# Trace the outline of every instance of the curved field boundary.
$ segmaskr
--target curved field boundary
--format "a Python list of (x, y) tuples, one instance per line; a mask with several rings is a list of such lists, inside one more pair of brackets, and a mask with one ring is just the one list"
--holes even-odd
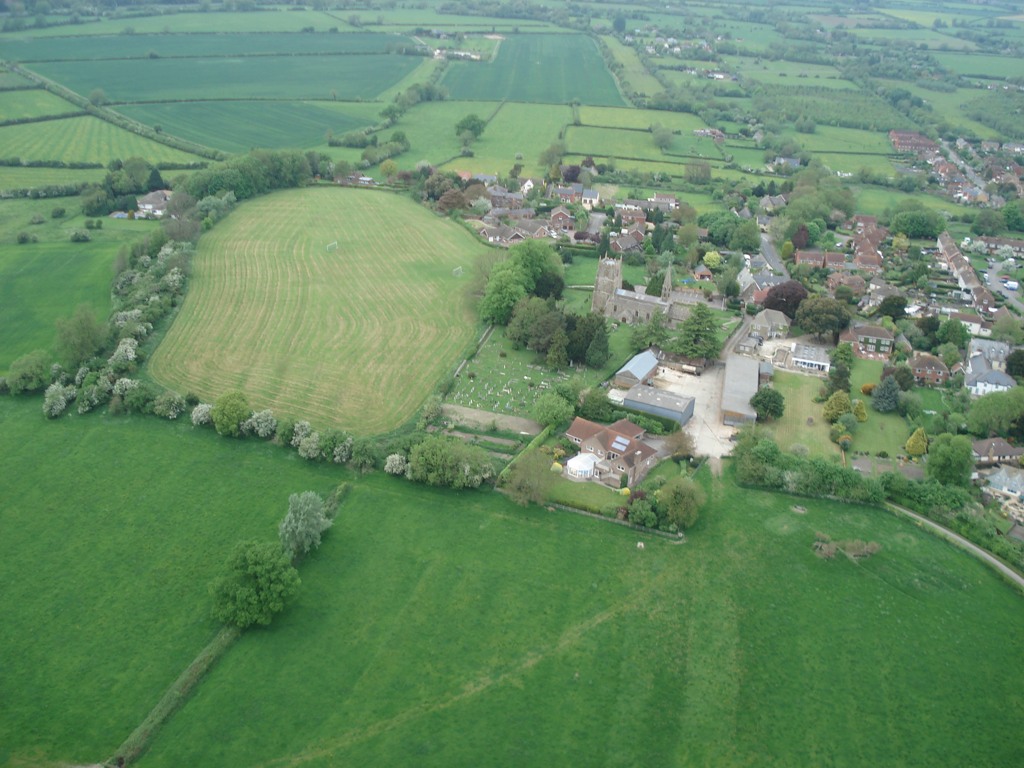
[(189, 293), (177, 318), (150, 360), (150, 373), (158, 382), (181, 392), (192, 391), (208, 402), (229, 390), (242, 389), (255, 409), (271, 408), (281, 417), (306, 419), (319, 427), (337, 427), (364, 434), (390, 431), (410, 419), (441, 377), (451, 370), (475, 335), (476, 325), (464, 290), (469, 279), (451, 274), (456, 267), (470, 268), (484, 249), (465, 230), (437, 217), (406, 198), (381, 192), (323, 187), (277, 193), (247, 203), (202, 240)]

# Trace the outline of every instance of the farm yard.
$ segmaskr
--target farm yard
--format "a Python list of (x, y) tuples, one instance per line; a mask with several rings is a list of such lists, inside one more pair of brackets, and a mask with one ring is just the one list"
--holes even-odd
[[(364, 190), (314, 188), (277, 193), (247, 203), (203, 239), (195, 262), (193, 284), (177, 318), (151, 358), (150, 373), (160, 384), (183, 391), (193, 391), (208, 401), (232, 389), (242, 389), (256, 408), (271, 408), (282, 415), (365, 434), (389, 431), (409, 421), (440, 379), (452, 370), (475, 336), (475, 325), (465, 293), (470, 277), (453, 277), (455, 267), (471, 270), (483, 249), (464, 229), (443, 220), (409, 200)], [(335, 240), (338, 248), (325, 250)]]

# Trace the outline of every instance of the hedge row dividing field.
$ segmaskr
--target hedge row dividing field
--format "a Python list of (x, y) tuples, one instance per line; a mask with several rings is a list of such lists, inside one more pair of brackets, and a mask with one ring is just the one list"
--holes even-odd
[[(242, 389), (256, 408), (273, 408), (279, 415), (306, 419), (317, 425), (345, 428), (365, 434), (389, 431), (410, 419), (439, 380), (452, 369), (474, 337), (475, 325), (464, 291), (482, 248), (466, 230), (443, 220), (408, 199), (379, 192), (321, 187), (273, 194), (247, 203), (202, 239), (194, 267), (194, 278), (180, 313), (150, 360), (150, 373), (158, 382), (181, 392), (194, 391), (207, 402), (232, 389)], [(453, 269), (462, 266), (466, 274), (454, 278)], [(327, 252), (326, 246), (337, 240), (338, 247)]]

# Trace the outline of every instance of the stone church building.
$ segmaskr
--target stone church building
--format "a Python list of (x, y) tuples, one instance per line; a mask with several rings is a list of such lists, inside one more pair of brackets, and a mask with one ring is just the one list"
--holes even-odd
[(647, 296), (642, 285), (636, 290), (623, 290), (622, 263), (620, 258), (609, 257), (600, 259), (592, 300), (592, 311), (621, 323), (636, 324), (649, 322), (656, 312), (664, 313), (670, 326), (676, 326), (689, 315), (690, 307), (698, 303), (706, 303), (705, 292), (695, 289), (681, 289), (673, 287), (672, 266), (668, 266), (661, 294), (657, 296)]

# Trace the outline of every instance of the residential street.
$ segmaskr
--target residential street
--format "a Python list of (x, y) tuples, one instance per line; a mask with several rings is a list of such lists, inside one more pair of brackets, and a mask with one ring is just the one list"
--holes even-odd
[(789, 278), (789, 273), (781, 257), (770, 238), (767, 234), (761, 234), (761, 253), (774, 271), (784, 277)]

